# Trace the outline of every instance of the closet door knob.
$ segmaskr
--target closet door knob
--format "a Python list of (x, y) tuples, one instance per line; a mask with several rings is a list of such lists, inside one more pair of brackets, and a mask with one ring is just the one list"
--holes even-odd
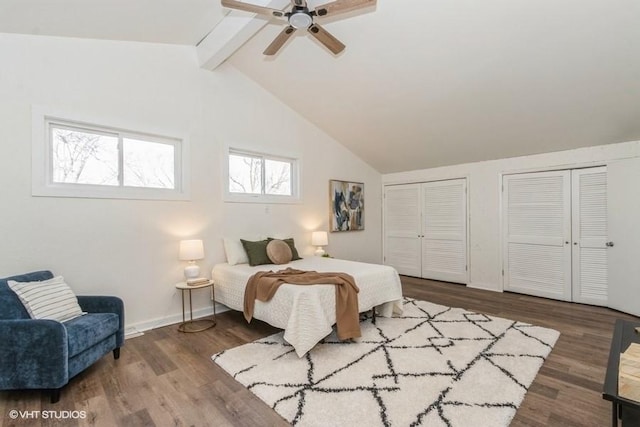
[(608, 247), (612, 247), (614, 246), (614, 242), (610, 241), (611, 242), (607, 242), (606, 245)]

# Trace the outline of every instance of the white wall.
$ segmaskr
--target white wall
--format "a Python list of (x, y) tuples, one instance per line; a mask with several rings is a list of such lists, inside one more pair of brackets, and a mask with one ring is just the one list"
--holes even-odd
[[(501, 178), (502, 174), (601, 165), (613, 165), (622, 159), (640, 157), (640, 142), (628, 142), (536, 155), (472, 163), (429, 169), (383, 175), (383, 185), (440, 180), (453, 178), (468, 177), (469, 205), (469, 286), (479, 288), (502, 291), (501, 218)], [(630, 196), (638, 198), (637, 183), (629, 183)]]
[[(328, 228), (328, 180), (332, 178), (362, 181), (366, 183), (366, 231), (330, 235), (329, 252), (340, 257), (375, 262), (381, 261), (381, 175), (229, 65), (214, 73), (199, 69), (193, 47), (0, 34), (0, 175), (2, 208), (0, 212), (0, 277), (46, 268), (63, 275), (78, 294), (113, 294), (125, 299), (127, 326), (149, 327), (180, 318), (180, 296), (172, 285), (181, 280), (184, 264), (177, 260), (178, 241), (184, 237), (204, 238), (206, 257), (200, 264), (207, 276), (213, 264), (224, 261), (221, 239), (225, 235), (266, 234), (294, 236), (303, 256), (311, 253), (309, 230)], [(133, 130), (162, 130), (168, 134), (188, 135), (191, 147), (191, 200), (187, 202), (33, 197), (31, 191), (31, 105), (94, 117), (97, 124), (128, 123)], [(276, 150), (301, 156), (303, 203), (292, 205), (225, 204), (222, 200), (221, 162), (224, 144), (245, 145), (264, 151)], [(208, 310), (207, 292), (194, 293), (196, 309)]]
[[(334, 233), (329, 234), (329, 246), (325, 249), (335, 257), (371, 262), (381, 262), (381, 175), (342, 146), (305, 120), (255, 83), (229, 65), (221, 68), (206, 79), (203, 94), (205, 101), (204, 120), (207, 124), (206, 139), (210, 147), (217, 147), (202, 158), (202, 170), (207, 171), (208, 177), (201, 178), (215, 181), (213, 193), (206, 196), (217, 200), (217, 207), (222, 210), (221, 222), (217, 226), (217, 235), (232, 236), (269, 233), (283, 237), (293, 234), (304, 255), (310, 256), (314, 250), (310, 245), (311, 230), (328, 230), (329, 210), (329, 178), (365, 182), (365, 230), (360, 232)], [(223, 152), (220, 147), (225, 145), (270, 152), (301, 159), (302, 202), (294, 205), (273, 204), (221, 203), (223, 187), (218, 171), (222, 168)], [(211, 239), (217, 243), (218, 258), (222, 257), (222, 245), (219, 239)], [(200, 157), (194, 153), (194, 160)]]

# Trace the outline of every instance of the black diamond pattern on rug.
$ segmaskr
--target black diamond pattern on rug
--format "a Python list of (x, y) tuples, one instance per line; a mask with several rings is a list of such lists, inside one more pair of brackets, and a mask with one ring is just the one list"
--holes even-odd
[(361, 324), (363, 336), (356, 341), (340, 342), (333, 333), (300, 359), (281, 333), (211, 356), (214, 361), (292, 424), (303, 426), (418, 426), (507, 426), (512, 418), (539, 369), (560, 335), (557, 331), (523, 323), (412, 299), (405, 298), (403, 315), (392, 318), (377, 318), (374, 325), (370, 317), (363, 316)]

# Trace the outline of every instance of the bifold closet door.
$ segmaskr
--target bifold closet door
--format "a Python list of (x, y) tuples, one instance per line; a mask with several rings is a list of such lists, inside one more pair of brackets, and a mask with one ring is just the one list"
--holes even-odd
[(595, 168), (577, 169), (572, 171), (572, 235), (573, 239), (572, 248), (572, 301), (577, 302), (598, 305), (607, 305), (608, 298), (607, 247), (608, 232), (607, 227), (607, 171), (605, 166)]
[(503, 226), (504, 290), (569, 301), (571, 297), (571, 176), (570, 171), (547, 172), (507, 175), (503, 176)]
[(384, 263), (395, 268), (399, 274), (420, 277), (421, 273), (421, 219), (420, 184), (408, 184), (404, 185), (390, 186), (385, 187), (384, 199), (385, 213), (385, 243), (385, 256)]
[(466, 179), (455, 179), (443, 181), (422, 183), (422, 277), (432, 279), (466, 284), (468, 280), (467, 267), (467, 238), (466, 189)]

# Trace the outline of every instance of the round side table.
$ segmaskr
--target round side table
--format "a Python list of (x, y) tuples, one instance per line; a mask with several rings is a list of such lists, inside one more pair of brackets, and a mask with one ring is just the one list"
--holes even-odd
[[(185, 282), (176, 283), (175, 287), (181, 291), (182, 301), (182, 322), (178, 327), (178, 331), (185, 333), (191, 333), (203, 331), (216, 325), (215, 298), (214, 282), (210, 279), (208, 282), (196, 285), (189, 285)], [(193, 319), (192, 292), (193, 290), (211, 288), (213, 312), (213, 319)], [(189, 303), (189, 320), (185, 320), (185, 291), (188, 291)]]

